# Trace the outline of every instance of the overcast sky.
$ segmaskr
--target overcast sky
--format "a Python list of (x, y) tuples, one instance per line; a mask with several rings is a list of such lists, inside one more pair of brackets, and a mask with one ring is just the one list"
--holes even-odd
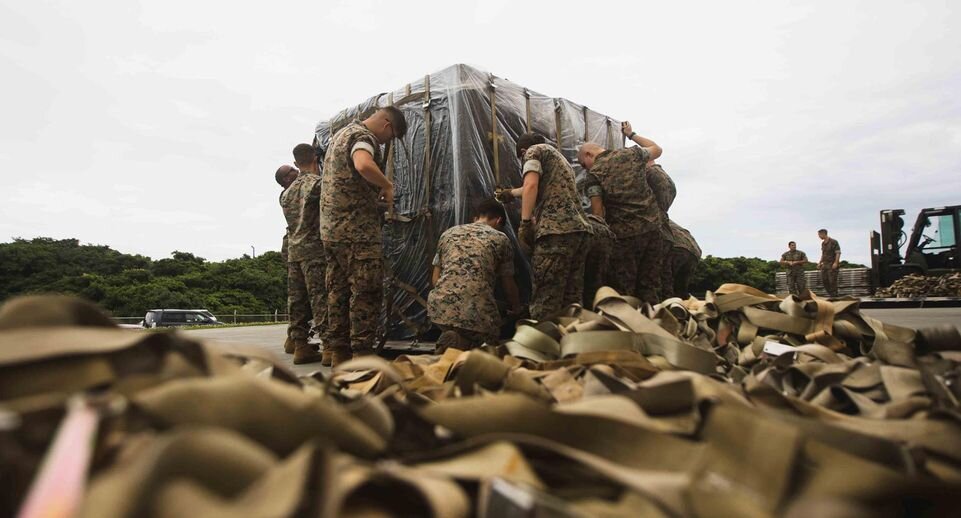
[(178, 249), (216, 260), (278, 248), (284, 225), (273, 175), (295, 144), (310, 141), (315, 123), (376, 93), (390, 90), (455, 63), (468, 63), (550, 96), (564, 97), (616, 118), (632, 120), (636, 130), (665, 148), (661, 162), (679, 186), (672, 218), (693, 231), (707, 255), (778, 257), (792, 238), (812, 257), (818, 254), (817, 228), (829, 227), (849, 260), (869, 262), (868, 231), (878, 226), (878, 210), (905, 207), (912, 219), (918, 208), (961, 203), (961, 7), (948, 1), (700, 2), (434, 2), (362, 1), (270, 2), (132, 1), (68, 2), (0, 0), (0, 241), (41, 236), (69, 238), (160, 258)]

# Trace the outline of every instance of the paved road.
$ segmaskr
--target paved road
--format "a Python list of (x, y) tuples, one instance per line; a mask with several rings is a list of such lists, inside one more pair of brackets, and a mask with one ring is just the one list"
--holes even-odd
[[(225, 343), (238, 343), (259, 346), (285, 360), (288, 366), (299, 374), (308, 374), (319, 369), (326, 373), (329, 369), (321, 367), (319, 363), (296, 366), (292, 364), (291, 357), (283, 352), (283, 344), (286, 334), (286, 325), (260, 326), (194, 330), (186, 332), (196, 336)], [(961, 329), (961, 308), (928, 308), (926, 309), (867, 309), (861, 310), (866, 314), (892, 324), (900, 325), (914, 328), (942, 324), (952, 324)], [(405, 344), (399, 342), (390, 344), (397, 347)]]
[[(283, 360), (288, 367), (300, 375), (306, 375), (319, 370), (326, 374), (331, 370), (327, 367), (323, 367), (318, 363), (299, 365), (293, 365), (292, 356), (284, 353), (283, 346), (286, 336), (287, 325), (276, 325), (217, 328), (190, 330), (185, 333), (227, 345), (233, 343), (258, 346)], [(412, 348), (408, 342), (388, 342), (387, 347), (392, 353), (416, 352), (424, 352), (423, 344), (420, 348)]]

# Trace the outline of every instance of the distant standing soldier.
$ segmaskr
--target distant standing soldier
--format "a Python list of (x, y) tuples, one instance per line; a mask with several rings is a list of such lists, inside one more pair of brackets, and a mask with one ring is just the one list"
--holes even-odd
[(822, 242), (821, 248), (822, 252), (821, 258), (818, 265), (825, 290), (830, 297), (838, 297), (838, 271), (840, 263), (841, 251), (839, 243), (835, 239), (828, 237), (828, 231), (822, 228), (818, 231), (818, 235)]
[[(283, 193), (293, 182), (297, 177), (299, 172), (295, 167), (288, 165), (282, 165), (275, 173), (275, 180), (283, 189), (279, 198), (279, 203), (283, 210)], [(285, 230), (282, 242), (281, 256), (286, 266), (288, 262), (288, 239), (290, 231), (289, 225)], [(293, 326), (288, 326), (287, 338), (284, 345), (284, 349), (286, 353), (291, 354), (294, 352), (294, 345), (291, 336), (291, 331)], [(288, 271), (287, 280), (287, 289), (288, 297), (287, 312), (288, 316), (293, 313), (291, 310), (293, 301), (290, 297), (291, 284), (292, 280), (291, 276)]]
[(701, 249), (690, 232), (673, 221), (669, 219), (669, 227), (672, 238), (672, 245), (669, 253), (669, 257), (663, 269), (666, 273), (662, 278), (662, 294), (664, 298), (677, 297), (687, 300), (690, 296), (689, 288), (691, 278), (695, 272), (700, 261), (702, 253)]
[(377, 202), (381, 196), (390, 207), (393, 203), (394, 187), (377, 164), (381, 162), (381, 145), (395, 138), (402, 138), (408, 128), (402, 112), (393, 106), (379, 109), (363, 121), (354, 121), (333, 135), (324, 158), (323, 177), (324, 187), (320, 202), (320, 233), (327, 259), (326, 285), (328, 292), (328, 331), (325, 340), (333, 352), (333, 366), (348, 360), (354, 355), (372, 354), (377, 323), (382, 307), (383, 251), (381, 228), (381, 209)]
[(473, 222), (449, 228), (441, 235), (433, 263), (432, 282), (433, 288), (428, 297), (428, 317), (443, 331), (437, 342), (439, 350), (449, 347), (465, 350), (497, 341), (501, 320), (495, 298), (495, 283), (499, 280), (511, 306), (510, 313), (520, 313), (520, 302), (517, 285), (514, 280), (513, 249), (509, 239), (501, 230), (508, 218), (503, 207), (497, 200), (487, 200), (479, 205)]
[(587, 188), (593, 214), (605, 219), (616, 236), (613, 254), (611, 285), (621, 293), (635, 295), (649, 303), (657, 303), (661, 269), (666, 258), (663, 253), (664, 226), (663, 215), (647, 178), (647, 163), (661, 155), (662, 150), (656, 143), (634, 133), (629, 122), (623, 122), (621, 131), (638, 146), (617, 150), (608, 150), (594, 143), (586, 143), (579, 149), (578, 162), (587, 170), (593, 181)]
[(789, 250), (781, 255), (780, 265), (788, 269), (786, 273), (789, 292), (794, 295), (801, 296), (807, 289), (806, 284), (805, 271), (804, 267), (809, 260), (803, 251), (797, 250), (795, 241), (788, 242)]
[(614, 235), (605, 221), (601, 218), (590, 213), (587, 217), (592, 229), (592, 236), (590, 240), (590, 247), (586, 257), (584, 283), (583, 306), (590, 309), (593, 305), (593, 300), (598, 289), (608, 284), (610, 261), (615, 239)]
[(553, 146), (546, 144), (543, 135), (526, 133), (520, 136), (516, 144), (517, 157), (522, 161), (523, 186), (500, 194), (503, 198), (521, 198), (521, 223), (518, 229), (518, 238), (524, 247), (532, 248), (533, 283), (530, 304), (530, 316), (537, 320), (546, 319), (569, 304), (580, 303), (583, 297), (585, 260), (590, 244), (590, 226), (579, 202), (573, 170), (564, 156)]
[(308, 344), (309, 322), (311, 318), (322, 337), (326, 326), (326, 292), (324, 280), (326, 268), (323, 246), (319, 233), (319, 201), (321, 193), (321, 180), (314, 147), (305, 143), (296, 145), (293, 151), (296, 165), (300, 168), (300, 174), (283, 193), (280, 200), (288, 226), (288, 305), (291, 313), (288, 331), (293, 348), (285, 348), (285, 352), (294, 353), (293, 363), (300, 364), (322, 361), (323, 357), (317, 346)]

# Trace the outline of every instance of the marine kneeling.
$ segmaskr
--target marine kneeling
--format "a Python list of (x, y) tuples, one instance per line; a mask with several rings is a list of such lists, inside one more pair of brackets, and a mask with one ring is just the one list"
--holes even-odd
[(509, 238), (501, 231), (507, 220), (505, 209), (497, 200), (486, 200), (479, 205), (472, 223), (452, 227), (441, 235), (433, 263), (432, 283), (433, 288), (428, 298), (428, 314), (432, 322), (440, 328), (442, 333), (437, 342), (438, 352), (450, 347), (464, 350), (497, 341), (501, 320), (495, 297), (495, 283), (499, 279), (513, 314), (519, 313), (521, 309), (517, 285), (514, 279), (513, 251)]

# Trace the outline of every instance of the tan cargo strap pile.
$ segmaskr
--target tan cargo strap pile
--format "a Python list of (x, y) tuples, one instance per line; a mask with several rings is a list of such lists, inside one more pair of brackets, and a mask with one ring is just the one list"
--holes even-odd
[(92, 307), (75, 299), (36, 297), (9, 302), (0, 312), (0, 513), (38, 516), (56, 512), (99, 517), (206, 516), (599, 516), (622, 517), (651, 516), (948, 516), (961, 509), (961, 339), (956, 328), (914, 330), (885, 324), (859, 313), (856, 301), (781, 299), (740, 285), (725, 285), (702, 300), (669, 300), (651, 308), (606, 288), (599, 291), (591, 310), (573, 306), (546, 322), (524, 322), (510, 341), (468, 352), (450, 349), (439, 355), (401, 356), (391, 362), (367, 356), (342, 365), (330, 376), (297, 377), (258, 351), (201, 344), (180, 333), (144, 333), (118, 329)]
[(917, 274), (908, 275), (894, 282), (891, 286), (878, 290), (874, 296), (884, 298), (910, 298), (933, 297), (961, 297), (961, 273), (954, 273), (937, 276), (928, 276)]

